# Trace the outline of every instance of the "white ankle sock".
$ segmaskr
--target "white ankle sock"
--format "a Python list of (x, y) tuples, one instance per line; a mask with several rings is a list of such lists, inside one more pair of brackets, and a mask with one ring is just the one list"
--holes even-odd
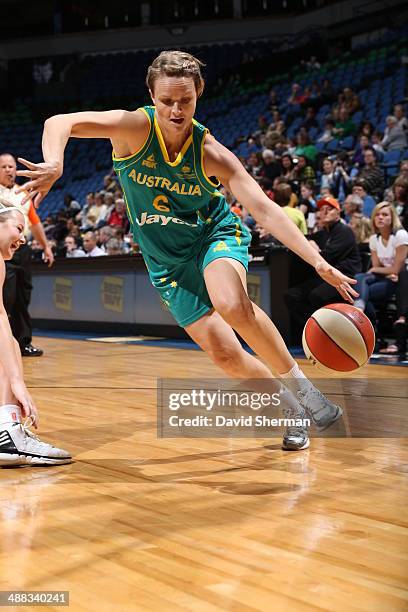
[(20, 408), (16, 405), (5, 404), (5, 405), (0, 406), (0, 424), (17, 423), (21, 421)]
[(289, 382), (285, 383), (288, 387), (293, 392), (298, 390), (305, 391), (314, 386), (305, 375), (296, 362), (295, 364), (288, 372), (278, 375), (283, 379), (285, 379)]
[(306, 378), (306, 377), (302, 371), (297, 363), (295, 363), (295, 364), (288, 372), (278, 375), (282, 378)]

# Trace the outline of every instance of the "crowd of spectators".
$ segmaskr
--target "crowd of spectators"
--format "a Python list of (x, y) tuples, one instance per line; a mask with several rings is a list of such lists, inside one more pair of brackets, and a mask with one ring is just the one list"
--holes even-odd
[[(240, 160), (269, 198), (275, 201), (328, 261), (347, 274), (358, 280), (358, 289), (363, 296), (356, 303), (370, 318), (374, 325), (378, 324), (379, 312), (394, 303), (396, 345), (379, 347), (382, 352), (399, 353), (406, 347), (408, 305), (407, 267), (408, 245), (408, 122), (403, 104), (396, 104), (387, 118), (383, 134), (368, 121), (354, 123), (353, 114), (362, 109), (358, 95), (349, 87), (336, 96), (328, 80), (321, 85), (303, 89), (294, 82), (288, 100), (279, 100), (274, 90), (270, 96), (272, 121), (268, 124), (264, 116), (259, 119), (259, 128), (248, 140), (250, 155)], [(292, 341), (298, 343), (302, 329), (308, 317), (315, 309), (341, 299), (315, 275), (290, 288), (285, 297), (292, 321)], [(231, 194), (224, 190), (231, 207), (251, 230), (254, 244), (272, 244), (276, 241)], [(297, 133), (289, 138), (281, 112), (283, 105), (287, 110), (285, 117), (289, 125), (296, 117), (301, 119)], [(321, 129), (316, 118), (316, 109), (324, 103), (331, 105)], [(395, 151), (401, 160), (393, 165), (385, 163), (388, 151)], [(337, 142), (329, 154), (324, 150), (331, 141)]]
[[(400, 286), (405, 273), (408, 242), (408, 155), (401, 155), (402, 161), (392, 169), (382, 162), (387, 151), (407, 152), (408, 121), (403, 104), (396, 104), (387, 118), (384, 133), (365, 119), (358, 126), (353, 120), (353, 114), (362, 109), (358, 95), (349, 86), (337, 95), (327, 79), (322, 84), (303, 88), (294, 82), (288, 100), (279, 100), (275, 91), (270, 92), (270, 122), (263, 116), (259, 118), (259, 129), (248, 137), (249, 156), (240, 158), (242, 163), (272, 201), (276, 201), (300, 230), (331, 263), (351, 276), (365, 274), (376, 279), (363, 282), (359, 276), (359, 287), (364, 285), (364, 299), (360, 304), (376, 324), (376, 302), (382, 304), (397, 295), (397, 322), (404, 324), (408, 315), (406, 301), (401, 295)], [(114, 171), (104, 177), (103, 190), (88, 193), (85, 203), (78, 203), (72, 195), (65, 195), (65, 207), (54, 217), (46, 218), (44, 225), (46, 234), (57, 255), (70, 258), (131, 254), (139, 251), (129, 230), (125, 201)], [(313, 309), (339, 299), (313, 278), (303, 287), (292, 288), (285, 297), (294, 321), (293, 328), (300, 330)], [(233, 195), (222, 188), (229, 206), (251, 230), (254, 245), (276, 242)], [(385, 209), (389, 211), (388, 218), (392, 220), (390, 235), (381, 233), (377, 217)], [(382, 243), (393, 245), (385, 259), (381, 260), (375, 236), (381, 236)], [(323, 103), (330, 106), (323, 126), (316, 118), (317, 110)], [(294, 118), (300, 118), (298, 131), (290, 138), (284, 121), (290, 124)], [(339, 145), (328, 154), (324, 148), (335, 139)], [(32, 242), (33, 257), (41, 257), (38, 245)], [(388, 286), (380, 290), (379, 279)], [(392, 345), (390, 352), (398, 350)]]

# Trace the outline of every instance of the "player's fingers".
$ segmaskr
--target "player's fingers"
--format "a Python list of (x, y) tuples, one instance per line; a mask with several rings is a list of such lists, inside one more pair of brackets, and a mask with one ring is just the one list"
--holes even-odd
[(356, 284), (357, 282), (357, 280), (346, 276), (344, 274), (344, 281), (350, 284)]
[(18, 162), (24, 165), (28, 168), (32, 170), (34, 170), (37, 168), (37, 164), (36, 164), (25, 159), (20, 157), (18, 157)]
[(38, 422), (39, 418), (38, 415), (38, 411), (33, 401), (31, 404), (31, 410), (30, 415), (33, 421), (33, 424), (36, 429), (38, 428)]
[(39, 193), (36, 191), (31, 191), (26, 194), (21, 203), (23, 205), (28, 202), (32, 198), (35, 193)]
[(17, 176), (20, 176), (30, 178), (34, 178), (40, 176), (40, 172), (37, 170), (18, 170), (16, 173)]
[(32, 197), (35, 209), (36, 208), (38, 208), (44, 196), (43, 195), (41, 192), (36, 192), (36, 196), (32, 195)]

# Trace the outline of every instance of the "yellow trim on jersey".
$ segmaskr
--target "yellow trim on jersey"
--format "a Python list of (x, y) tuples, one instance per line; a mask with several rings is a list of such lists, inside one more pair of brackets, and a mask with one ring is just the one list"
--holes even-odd
[(142, 111), (146, 116), (149, 122), (149, 131), (147, 136), (142, 146), (135, 152), (128, 156), (122, 157), (116, 157), (114, 151), (112, 151), (112, 159), (115, 161), (125, 161), (131, 159), (142, 151), (148, 142), (151, 131), (151, 120), (149, 115), (146, 110), (142, 107), (136, 109)]
[(173, 167), (178, 165), (181, 161), (192, 142), (192, 134), (188, 137), (183, 146), (181, 150), (176, 157), (175, 161), (171, 162), (169, 157), (163, 136), (155, 114), (154, 119), (154, 124), (157, 136), (159, 143), (165, 162), (169, 165)]
[(208, 129), (206, 129), (204, 137), (202, 138), (201, 145), (201, 169), (204, 177), (208, 182), (211, 185), (215, 187), (219, 187), (220, 183), (217, 178), (217, 183), (214, 183), (207, 175), (205, 171), (204, 162), (204, 146), (206, 135), (210, 133)]
[[(125, 202), (129, 218), (132, 225), (134, 225), (132, 216), (129, 205), (127, 199), (125, 190), (122, 184), (122, 189)], [(117, 170), (119, 179), (120, 181), (120, 174), (121, 170)]]
[(240, 226), (237, 222), (236, 227), (236, 229), (235, 238), (239, 246), (240, 244), (241, 246), (241, 237), (242, 231), (240, 230)]

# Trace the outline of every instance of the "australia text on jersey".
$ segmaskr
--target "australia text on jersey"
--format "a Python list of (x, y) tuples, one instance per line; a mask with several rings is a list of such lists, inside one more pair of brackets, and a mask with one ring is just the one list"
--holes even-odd
[(173, 183), (168, 179), (164, 177), (144, 174), (133, 169), (127, 175), (134, 181), (141, 185), (144, 185), (150, 188), (155, 188), (166, 189), (171, 192), (175, 192), (181, 195), (194, 196), (202, 196), (200, 186), (196, 184), (195, 185), (191, 184), (175, 182)]

